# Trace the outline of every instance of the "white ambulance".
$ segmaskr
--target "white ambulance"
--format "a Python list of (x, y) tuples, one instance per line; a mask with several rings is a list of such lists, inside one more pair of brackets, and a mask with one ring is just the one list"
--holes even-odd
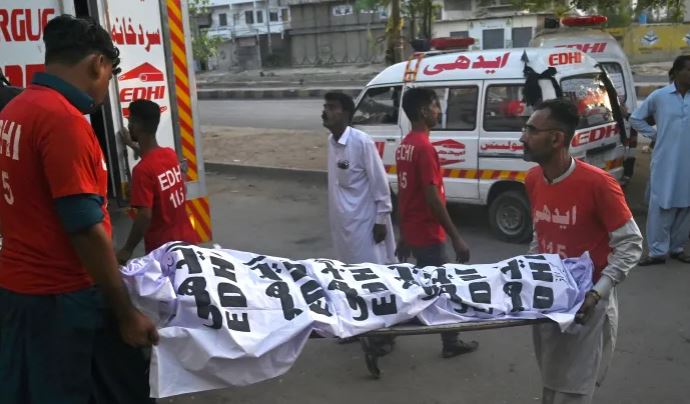
[[(0, 67), (13, 86), (27, 87), (35, 73), (44, 70), (43, 28), (55, 15), (68, 14), (96, 19), (110, 34), (120, 51), (122, 73), (112, 80), (108, 98), (102, 107), (87, 117), (94, 128), (107, 160), (109, 175), (109, 196), (116, 238), (126, 238), (129, 224), (125, 214), (132, 168), (138, 161), (116, 133), (127, 124), (128, 106), (131, 101), (143, 98), (153, 100), (161, 106), (161, 118), (157, 138), (160, 145), (174, 148), (186, 170), (187, 209), (195, 229), (204, 242), (211, 238), (210, 210), (206, 188), (193, 69), (186, 0), (0, 0)], [(121, 245), (125, 240), (115, 240)]]
[(522, 129), (540, 95), (544, 100), (564, 95), (577, 103), (582, 118), (570, 148), (571, 155), (608, 171), (617, 178), (621, 177), (624, 152), (620, 134), (626, 129), (612, 82), (596, 62), (578, 49), (551, 48), (528, 48), (432, 54), (418, 54), (408, 61), (387, 68), (370, 81), (357, 100), (354, 125), (372, 136), (387, 170), (393, 192), (398, 192), (394, 151), (412, 127), (401, 107), (401, 95), (407, 88), (424, 87), (436, 90), (443, 110), (441, 121), (429, 134), (438, 152), (443, 171), (446, 194), (448, 201), (489, 206), (489, 222), (496, 235), (507, 241), (524, 242), (531, 237), (531, 217), (523, 183), (527, 172), (533, 165), (522, 160), (523, 146), (519, 141)]
[(621, 103), (624, 107), (624, 113), (629, 136), (624, 142), (626, 148), (626, 160), (624, 164), (624, 176), (632, 177), (637, 143), (637, 133), (629, 126), (627, 117), (637, 108), (637, 100), (632, 71), (625, 53), (618, 42), (612, 35), (597, 27), (607, 22), (607, 17), (598, 15), (591, 16), (573, 16), (561, 18), (559, 27), (540, 30), (530, 43), (530, 46), (549, 48), (566, 48), (577, 49), (587, 54), (600, 63), (607, 73), (615, 88)]

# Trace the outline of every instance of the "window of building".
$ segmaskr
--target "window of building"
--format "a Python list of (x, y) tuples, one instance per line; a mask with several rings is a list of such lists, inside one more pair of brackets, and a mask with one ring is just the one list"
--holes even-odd
[(277, 10), (273, 10), (269, 12), (270, 22), (278, 22), (279, 20), (279, 15)]
[(469, 36), (469, 31), (451, 31), (450, 33), (450, 37), (461, 38), (468, 38)]
[(444, 0), (444, 7), (446, 11), (472, 11), (472, 0)]
[(356, 125), (389, 125), (398, 123), (398, 113), (400, 105), (400, 100), (401, 86), (393, 86), (391, 87), (382, 87), (372, 88), (368, 90), (358, 104), (354, 115), (353, 122)]
[(257, 23), (263, 23), (264, 21), (263, 15), (264, 17), (264, 15), (262, 10), (257, 10), (256, 13), (256, 19)]
[(281, 21), (286, 22), (290, 21), (289, 20), (289, 9), (287, 8), (282, 8), (281, 11)]
[(227, 26), (227, 14), (225, 13), (220, 13), (219, 16), (219, 25), (222, 26)]
[(245, 11), (245, 23), (248, 24), (253, 24), (254, 22), (254, 15), (252, 10), (249, 10)]

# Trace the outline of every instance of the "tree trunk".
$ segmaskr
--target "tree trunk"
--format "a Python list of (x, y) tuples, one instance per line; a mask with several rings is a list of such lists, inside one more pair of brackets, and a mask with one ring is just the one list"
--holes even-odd
[(386, 32), (387, 47), (386, 52), (386, 64), (391, 65), (400, 62), (402, 57), (402, 49), (400, 27), (401, 18), (400, 11), (400, 0), (391, 0), (391, 14), (389, 17), (388, 28), (388, 32)]

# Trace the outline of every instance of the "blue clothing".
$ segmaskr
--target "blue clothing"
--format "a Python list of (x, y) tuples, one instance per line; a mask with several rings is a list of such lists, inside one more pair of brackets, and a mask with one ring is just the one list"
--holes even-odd
[[(678, 92), (674, 83), (653, 92), (632, 115), (630, 119), (632, 127), (644, 136), (656, 140), (656, 145), (652, 155), (650, 181), (650, 204), (665, 209), (690, 207), (690, 160), (687, 156), (690, 151), (690, 91), (683, 96)], [(644, 120), (652, 116), (656, 123), (656, 130)]]
[(690, 232), (690, 208), (676, 208), (666, 209), (656, 206), (653, 199), (649, 206), (647, 218), (647, 241), (650, 257), (665, 257), (670, 253), (675, 253), (682, 252), (688, 240), (688, 235)]

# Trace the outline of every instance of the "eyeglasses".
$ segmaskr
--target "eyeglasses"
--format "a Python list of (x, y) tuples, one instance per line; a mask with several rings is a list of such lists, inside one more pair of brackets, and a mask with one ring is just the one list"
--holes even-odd
[(531, 125), (526, 125), (522, 127), (522, 133), (530, 134), (534, 134), (542, 132), (555, 131), (560, 131), (563, 129), (557, 128), (548, 128), (540, 129), (535, 127)]

